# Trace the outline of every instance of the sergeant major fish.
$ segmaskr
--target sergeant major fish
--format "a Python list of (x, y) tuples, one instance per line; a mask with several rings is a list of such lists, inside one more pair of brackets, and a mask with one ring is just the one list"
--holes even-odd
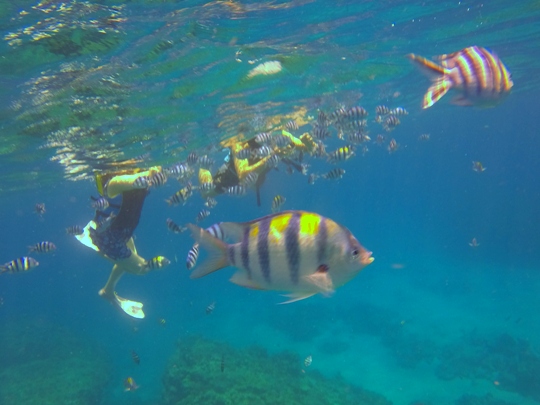
[(163, 268), (167, 266), (171, 263), (166, 257), (162, 256), (157, 256), (147, 261), (146, 261), (144, 265), (144, 269), (147, 270), (154, 270)]
[(181, 233), (183, 232), (188, 229), (183, 227), (175, 223), (172, 219), (168, 218), (167, 218), (166, 222), (167, 226), (168, 229), (174, 233)]
[(15, 273), (29, 270), (39, 265), (39, 262), (31, 257), (21, 257), (16, 259), (4, 264), (5, 265), (0, 265), (0, 273), (10, 272), (11, 273)]
[(273, 198), (271, 208), (273, 213), (275, 213), (279, 211), (286, 200), (286, 198), (280, 195), (277, 195)]
[(453, 104), (465, 106), (471, 105), (492, 106), (501, 101), (510, 91), (513, 85), (510, 73), (502, 62), (495, 54), (484, 48), (476, 46), (472, 46), (456, 52), (439, 56), (440, 65), (415, 54), (410, 54), (406, 56), (434, 79), (423, 99), (422, 107), (425, 109), (430, 107), (445, 95), (452, 88), (462, 93), (452, 100)]
[(219, 227), (235, 242), (229, 245), (195, 225), (188, 225), (196, 242), (208, 250), (209, 258), (191, 273), (191, 278), (199, 278), (228, 266), (233, 266), (238, 269), (229, 281), (244, 287), (262, 290), (284, 291), (289, 293), (287, 303), (307, 298), (318, 293), (329, 295), (356, 276), (362, 269), (373, 261), (371, 254), (357, 240), (348, 229), (329, 219), (316, 214), (302, 211), (286, 211), (243, 223), (220, 223)]
[(43, 216), (43, 213), (44, 215), (46, 211), (45, 204), (46, 203), (36, 203), (34, 209), (34, 210), (39, 216)]
[(31, 246), (28, 247), (30, 253), (31, 252), (46, 253), (51, 252), (56, 250), (56, 246), (53, 242), (44, 241), (42, 242), (36, 243), (35, 245)]

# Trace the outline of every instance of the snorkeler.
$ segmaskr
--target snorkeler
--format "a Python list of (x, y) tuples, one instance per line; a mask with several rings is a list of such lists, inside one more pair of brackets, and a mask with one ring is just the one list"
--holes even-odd
[(81, 243), (93, 249), (114, 263), (109, 279), (103, 288), (99, 291), (99, 295), (117, 305), (127, 314), (132, 317), (141, 319), (145, 317), (142, 303), (120, 297), (115, 291), (115, 287), (118, 281), (125, 272), (137, 275), (147, 274), (150, 268), (154, 268), (152, 259), (148, 261), (138, 255), (132, 236), (134, 231), (138, 224), (144, 202), (153, 178), (162, 173), (161, 167), (153, 167), (145, 171), (127, 171), (111, 174), (96, 174), (96, 183), (100, 198), (94, 200), (93, 205), (96, 209), (96, 215), (86, 226), (83, 233), (75, 236)]
[(311, 153), (316, 149), (317, 144), (307, 132), (298, 138), (283, 129), (280, 134), (260, 134), (246, 141), (239, 136), (230, 138), (222, 142), (221, 146), (230, 150), (229, 160), (213, 175), (207, 169), (201, 168), (198, 175), (199, 185), (212, 184), (211, 188), (200, 187), (204, 198), (210, 197), (220, 194), (226, 193), (235, 195), (244, 193), (246, 188), (253, 185), (257, 194), (257, 203), (260, 207), (260, 187), (264, 182), (267, 173), (275, 167), (280, 160), (299, 171), (303, 171), (302, 166), (294, 161), (296, 156), (301, 155), (306, 152)]

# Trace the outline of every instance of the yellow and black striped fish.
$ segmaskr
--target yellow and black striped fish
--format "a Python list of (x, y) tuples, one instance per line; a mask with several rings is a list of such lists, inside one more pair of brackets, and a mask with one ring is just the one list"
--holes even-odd
[(13, 273), (21, 272), (23, 271), (27, 271), (39, 265), (39, 262), (31, 257), (21, 257), (16, 259), (4, 264), (5, 265), (0, 265), (0, 273), (8, 272)]
[(460, 94), (451, 103), (459, 105), (467, 105), (493, 106), (501, 101), (509, 92), (513, 85), (510, 72), (496, 55), (484, 48), (476, 46), (472, 46), (456, 52), (439, 56), (440, 65), (415, 54), (406, 55), (410, 60), (414, 62), (431, 77), (435, 76), (432, 84), (425, 95), (423, 101), (423, 109), (429, 108), (447, 93), (451, 89), (459, 90)]
[(362, 247), (349, 230), (333, 221), (318, 214), (300, 211), (286, 211), (243, 223), (219, 223), (220, 227), (234, 243), (228, 244), (213, 236), (208, 232), (192, 224), (188, 225), (196, 242), (209, 251), (209, 259), (197, 267), (191, 274), (191, 278), (200, 278), (227, 266), (233, 266), (238, 269), (231, 279), (233, 283), (249, 288), (289, 292), (289, 302), (300, 300), (319, 293), (330, 295), (336, 288), (345, 284), (357, 275), (364, 267), (372, 262), (371, 252)]
[(273, 199), (271, 208), (273, 213), (275, 213), (279, 211), (284, 203), (286, 202), (286, 198), (280, 195), (276, 195)]
[(170, 262), (166, 257), (162, 256), (157, 256), (145, 262), (144, 269), (147, 270), (153, 270), (160, 269), (169, 265), (171, 263)]
[(332, 163), (337, 163), (341, 161), (347, 160), (355, 154), (353, 145), (348, 145), (343, 147), (342, 147), (333, 152), (328, 155), (328, 161)]

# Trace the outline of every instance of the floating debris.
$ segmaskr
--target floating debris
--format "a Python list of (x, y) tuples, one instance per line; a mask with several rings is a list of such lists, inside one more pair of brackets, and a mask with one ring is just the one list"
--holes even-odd
[(259, 75), (272, 75), (281, 72), (282, 66), (279, 61), (271, 61), (260, 64), (248, 72), (247, 78), (252, 78)]

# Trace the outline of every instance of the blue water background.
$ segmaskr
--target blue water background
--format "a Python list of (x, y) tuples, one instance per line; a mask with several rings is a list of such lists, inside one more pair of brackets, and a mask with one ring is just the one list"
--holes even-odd
[[(174, 236), (163, 225), (167, 216), (179, 223), (192, 222), (204, 203), (198, 194), (183, 207), (168, 207), (163, 201), (177, 190), (173, 183), (152, 191), (146, 201), (134, 242), (143, 258), (164, 255), (174, 262), (169, 268), (141, 277), (126, 275), (117, 285), (118, 294), (145, 303), (146, 320), (128, 319), (96, 294), (108, 278), (111, 264), (64, 233), (67, 226), (86, 224), (94, 215), (88, 197), (96, 194), (92, 182), (64, 182), (23, 192), (2, 200), (0, 246), (3, 262), (26, 254), (26, 246), (45, 240), (53, 241), (59, 249), (52, 255), (39, 255), (40, 266), (30, 273), (13, 276), (1, 275), (0, 294), (5, 303), (0, 308), (0, 323), (12, 318), (32, 317), (68, 327), (106, 347), (114, 374), (104, 403), (124, 404), (157, 400), (161, 390), (160, 381), (166, 362), (180, 336), (198, 334), (240, 346), (259, 344), (273, 352), (292, 349), (302, 357), (313, 355), (313, 368), (328, 374), (342, 373), (348, 381), (384, 394), (397, 405), (419, 400), (448, 405), (465, 393), (491, 394), (498, 398), (529, 404), (535, 401), (510, 394), (488, 382), (464, 380), (445, 382), (434, 377), (432, 365), (422, 362), (410, 369), (399, 366), (392, 346), (384, 343), (387, 330), (380, 325), (403, 328), (436, 346), (459, 341), (461, 336), (473, 330), (493, 336), (504, 333), (527, 340), (537, 353), (540, 346), (539, 294), (540, 278), (538, 270), (540, 235), (538, 231), (540, 212), (538, 109), (537, 92), (517, 91), (497, 108), (487, 110), (450, 106), (447, 100), (424, 112), (418, 106), (429, 81), (418, 74), (399, 77), (393, 82), (414, 93), (415, 102), (404, 105), (411, 113), (393, 134), (401, 148), (394, 154), (372, 143), (369, 152), (342, 164), (348, 173), (338, 182), (319, 181), (311, 187), (304, 176), (287, 174), (282, 170), (270, 174), (262, 190), (263, 204), (257, 208), (253, 192), (241, 199), (221, 197), (205, 225), (220, 221), (245, 221), (269, 214), (272, 197), (278, 193), (288, 198), (283, 208), (314, 211), (347, 226), (365, 247), (372, 251), (376, 261), (330, 298), (318, 297), (286, 306), (275, 305), (285, 299), (277, 293), (247, 290), (227, 282), (233, 271), (227, 268), (200, 280), (190, 280), (184, 260), (192, 241), (187, 233)], [(26, 170), (57, 170), (52, 162), (37, 162), (11, 167), (14, 172)], [(130, 374), (142, 388), (126, 397), (121, 382)], [(320, 348), (338, 341), (348, 342), (348, 349), (333, 355)], [(45, 202), (47, 211), (42, 220), (32, 211), (36, 202)], [(480, 174), (472, 171), (472, 161), (480, 160), (488, 170)], [(135, 349), (141, 358), (141, 366), (134, 365), (130, 352)], [(319, 173), (330, 167), (324, 163), (312, 162)], [(214, 314), (206, 316), (206, 306), (216, 301)], [(416, 138), (423, 133), (430, 133), (431, 140), (423, 143)], [(472, 249), (468, 244), (476, 236), (481, 246)], [(527, 87), (522, 73), (515, 87)], [(473, 37), (453, 46), (472, 45)], [(412, 44), (408, 51), (421, 51)], [(405, 351), (414, 349), (405, 342)]]

